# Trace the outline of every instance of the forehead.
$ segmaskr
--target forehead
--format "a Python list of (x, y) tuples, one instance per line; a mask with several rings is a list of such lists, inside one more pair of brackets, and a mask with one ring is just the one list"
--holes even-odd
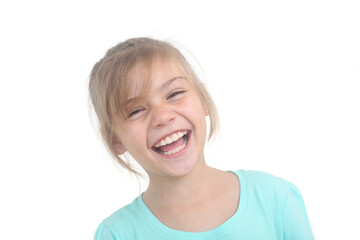
[(137, 63), (134, 67), (129, 73), (127, 81), (128, 81), (127, 88), (128, 98), (132, 98), (142, 94), (142, 92), (148, 92), (152, 89), (156, 89), (162, 86), (167, 82), (175, 78), (180, 77), (186, 79), (187, 77), (185, 72), (181, 64), (174, 59), (170, 58), (157, 58), (153, 60), (155, 61), (145, 63), (144, 61)]

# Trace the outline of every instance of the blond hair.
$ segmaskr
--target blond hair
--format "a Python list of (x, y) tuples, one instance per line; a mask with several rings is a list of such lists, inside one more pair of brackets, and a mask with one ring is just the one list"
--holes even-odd
[[(199, 79), (185, 58), (178, 49), (167, 42), (148, 38), (131, 38), (109, 49), (103, 58), (95, 64), (91, 72), (89, 82), (89, 87), (90, 99), (96, 114), (98, 120), (101, 137), (105, 145), (112, 156), (119, 164), (133, 173), (139, 174), (130, 163), (128, 158), (123, 159), (118, 155), (117, 151), (114, 147), (114, 137), (116, 137), (115, 128), (115, 120), (119, 113), (123, 115), (127, 109), (125, 102), (128, 98), (128, 92), (131, 82), (129, 74), (139, 62), (143, 63), (149, 72), (154, 61), (159, 58), (165, 59), (170, 58), (174, 59), (183, 69), (189, 82), (198, 94), (206, 109), (209, 115), (210, 125), (209, 140), (217, 130), (219, 125), (218, 114), (214, 103), (205, 86)], [(142, 87), (137, 101), (132, 104), (136, 104), (146, 98), (147, 90), (148, 92), (150, 81), (145, 81)]]

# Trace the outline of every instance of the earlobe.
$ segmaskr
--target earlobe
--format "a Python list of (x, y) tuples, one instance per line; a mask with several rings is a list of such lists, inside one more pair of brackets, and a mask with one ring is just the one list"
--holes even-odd
[(205, 115), (205, 116), (209, 116), (209, 112), (207, 107), (204, 103), (203, 105), (202, 103), (204, 111)]
[(113, 140), (113, 147), (115, 150), (117, 154), (117, 155), (121, 155), (125, 153), (126, 151), (125, 147), (124, 147), (116, 136), (115, 136)]
[(120, 144), (117, 144), (114, 146), (117, 153), (117, 155), (121, 155), (125, 153), (126, 151), (124, 147)]

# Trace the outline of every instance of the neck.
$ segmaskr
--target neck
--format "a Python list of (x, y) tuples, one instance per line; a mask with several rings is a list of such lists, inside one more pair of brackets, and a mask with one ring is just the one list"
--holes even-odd
[(180, 204), (196, 202), (209, 195), (213, 185), (214, 185), (215, 181), (213, 180), (216, 173), (216, 170), (210, 167), (203, 163), (196, 167), (190, 172), (185, 176), (174, 178), (166, 178), (155, 176), (150, 176), (150, 181), (149, 186), (144, 195), (144, 201), (149, 204), (160, 204), (163, 206), (175, 206)]

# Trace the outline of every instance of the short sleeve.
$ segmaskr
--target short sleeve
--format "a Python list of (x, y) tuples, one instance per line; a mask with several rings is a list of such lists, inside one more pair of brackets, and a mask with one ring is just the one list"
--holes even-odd
[(314, 239), (306, 211), (304, 202), (300, 192), (296, 186), (288, 182), (287, 189), (287, 193), (284, 205), (282, 211), (284, 235), (284, 240), (312, 240)]
[(116, 240), (115, 236), (113, 234), (109, 228), (104, 225), (106, 224), (102, 223), (101, 223), (97, 229), (95, 235), (94, 240)]

